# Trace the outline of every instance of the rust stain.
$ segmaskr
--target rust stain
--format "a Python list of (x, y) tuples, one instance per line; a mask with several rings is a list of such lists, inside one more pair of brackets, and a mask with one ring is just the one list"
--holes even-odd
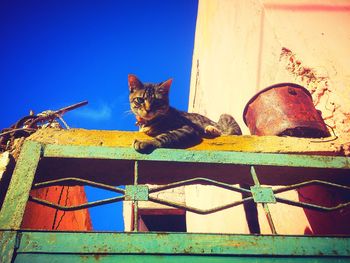
[(97, 254), (94, 254), (90, 255), (80, 255), (80, 257), (84, 263), (85, 261), (90, 262), (91, 258), (92, 259), (93, 257), (94, 261), (99, 261), (104, 258), (108, 256), (107, 255)]
[(239, 248), (250, 247), (259, 245), (256, 243), (258, 242), (229, 242), (225, 244), (225, 246)]
[(103, 257), (105, 257), (105, 255), (95, 254), (93, 256), (96, 261), (98, 261)]

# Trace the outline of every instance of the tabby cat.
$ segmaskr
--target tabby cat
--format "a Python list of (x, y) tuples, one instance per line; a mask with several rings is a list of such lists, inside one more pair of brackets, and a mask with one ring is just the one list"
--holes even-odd
[(227, 135), (231, 134), (242, 135), (240, 128), (232, 116), (225, 114), (221, 115), (217, 123), (202, 115), (195, 113), (190, 113), (181, 111), (174, 108), (169, 105), (169, 92), (172, 81), (172, 79), (157, 84), (151, 83), (143, 83), (134, 75), (129, 74), (128, 76), (129, 92), (130, 90), (129, 98), (131, 110), (135, 115), (137, 120), (136, 124), (140, 126), (140, 131), (144, 132), (148, 135), (154, 137), (150, 140), (135, 140), (133, 144), (135, 150), (141, 153), (149, 153), (158, 148), (185, 148), (200, 143), (203, 137), (208, 137), (210, 138), (219, 136), (223, 134)]
[[(135, 140), (133, 144), (134, 149), (141, 153), (149, 153), (158, 148), (185, 148), (200, 143), (202, 138), (207, 137), (216, 137), (222, 134), (229, 135), (241, 135), (241, 129), (232, 116), (223, 113), (217, 123), (197, 113), (189, 113), (177, 110), (169, 105), (169, 92), (172, 81), (172, 79), (157, 84), (151, 83), (143, 83), (134, 75), (129, 75), (128, 80), (130, 93), (129, 98), (131, 110), (136, 116), (137, 122), (136, 124), (140, 126), (140, 130), (153, 137), (151, 140)], [(243, 203), (246, 213), (248, 225), (251, 233), (260, 233), (260, 229), (256, 205), (253, 201)], [(250, 185), (240, 184), (242, 188), (250, 189)], [(241, 198), (248, 198), (250, 195), (244, 192)]]

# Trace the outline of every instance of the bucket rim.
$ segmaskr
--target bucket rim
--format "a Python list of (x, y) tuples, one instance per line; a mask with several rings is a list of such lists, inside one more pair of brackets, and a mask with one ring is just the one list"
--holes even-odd
[(259, 96), (263, 93), (271, 89), (275, 88), (279, 88), (287, 86), (298, 88), (302, 90), (312, 99), (312, 96), (310, 92), (304, 87), (300, 85), (295, 83), (290, 83), (286, 82), (284, 83), (280, 83), (274, 84), (265, 88), (261, 90), (252, 97), (247, 103), (244, 109), (243, 114), (243, 119), (245, 124), (247, 125), (246, 118), (247, 117), (245, 117), (248, 110), (249, 105)]

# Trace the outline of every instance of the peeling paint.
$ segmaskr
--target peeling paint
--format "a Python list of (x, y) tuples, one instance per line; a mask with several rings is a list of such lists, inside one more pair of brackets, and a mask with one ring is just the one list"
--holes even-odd
[[(266, 136), (221, 136), (214, 139), (204, 139), (200, 144), (190, 148), (191, 150), (230, 151), (243, 152), (300, 153), (334, 155), (342, 155), (336, 151), (341, 145), (350, 142), (350, 134), (344, 136), (333, 142), (326, 142), (322, 140), (316, 140), (323, 143), (314, 143), (315, 139), (296, 138), (290, 137)], [(137, 159), (141, 155), (131, 149), (131, 145), (134, 139), (147, 139), (148, 135), (138, 132), (91, 130), (78, 129), (62, 130), (48, 129), (45, 131), (39, 131), (30, 136), (28, 140), (39, 142), (49, 147), (51, 156), (54, 150), (51, 146), (58, 145), (87, 146), (93, 146), (100, 147), (99, 142), (103, 142), (103, 147), (113, 147), (130, 148), (126, 155), (122, 156), (124, 158)], [(59, 149), (55, 149), (57, 154), (60, 155)], [(113, 154), (112, 148), (110, 153)]]
[(339, 135), (350, 132), (350, 113), (344, 104), (346, 98), (343, 98), (330, 78), (327, 73), (320, 74), (316, 69), (307, 66), (303, 62), (293, 51), (285, 47), (282, 47), (280, 55), (280, 61), (284, 63), (287, 71), (294, 76), (295, 80), (309, 90), (312, 95), (314, 104), (322, 113), (323, 118), (329, 126), (333, 128)]
[(14, 231), (10, 231), (4, 232), (6, 231), (0, 231), (0, 262), (12, 262), (12, 258), (14, 253), (14, 251), (16, 244), (16, 239), (17, 233)]

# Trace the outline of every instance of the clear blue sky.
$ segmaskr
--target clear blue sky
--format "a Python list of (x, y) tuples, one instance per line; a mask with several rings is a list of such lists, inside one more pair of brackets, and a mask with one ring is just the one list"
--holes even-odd
[[(31, 109), (36, 113), (49, 109), (54, 110), (84, 100), (89, 100), (89, 105), (66, 114), (64, 118), (69, 125), (74, 128), (118, 130), (136, 130), (134, 117), (126, 112), (129, 110), (128, 99), (127, 74), (132, 73), (139, 76), (142, 81), (159, 82), (170, 78), (174, 79), (170, 97), (172, 105), (183, 110), (187, 110), (191, 67), (198, 0), (22, 0), (1, 0), (0, 5), (0, 82), (1, 92), (0, 115), (0, 129), (8, 127), (22, 117), (28, 114)], [(122, 230), (122, 224), (112, 216), (103, 214), (106, 208), (93, 208), (91, 212), (95, 230)], [(90, 201), (111, 196), (89, 188), (87, 192)], [(121, 213), (120, 204), (108, 205), (109, 214)]]

